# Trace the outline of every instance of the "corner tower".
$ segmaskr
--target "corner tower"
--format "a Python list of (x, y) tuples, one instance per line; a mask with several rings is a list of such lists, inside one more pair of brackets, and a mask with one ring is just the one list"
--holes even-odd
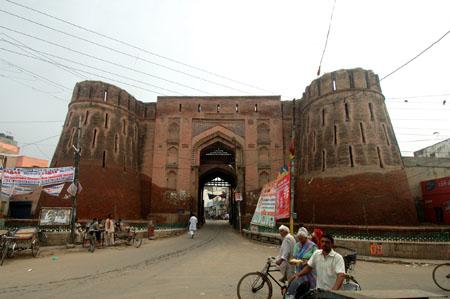
[(131, 219), (138, 219), (142, 217), (141, 200), (141, 185), (139, 168), (142, 160), (139, 155), (139, 147), (141, 146), (139, 120), (150, 116), (146, 105), (138, 101), (124, 90), (109, 84), (97, 81), (85, 81), (76, 84), (70, 104), (60, 139), (51, 163), (51, 167), (73, 165), (73, 150), (72, 145), (76, 144), (77, 134), (77, 126), (81, 127), (80, 145), (81, 143), (80, 180), (83, 190), (79, 195), (78, 206), (78, 216), (82, 219), (97, 217), (105, 218), (111, 212), (116, 218)]
[(400, 152), (385, 104), (378, 77), (374, 72), (359, 69), (341, 70), (326, 74), (315, 80), (306, 88), (297, 113), (300, 129), (299, 145), (298, 149), (300, 180), (299, 185), (299, 208), (302, 221), (316, 223), (351, 224), (367, 225), (388, 224), (412, 225), (417, 222), (416, 214), (403, 165)]

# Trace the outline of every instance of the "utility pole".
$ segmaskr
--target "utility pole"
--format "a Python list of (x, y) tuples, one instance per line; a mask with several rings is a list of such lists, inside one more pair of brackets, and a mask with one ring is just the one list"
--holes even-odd
[(295, 187), (295, 151), (296, 153), (295, 146), (296, 130), (295, 105), (296, 101), (294, 97), (293, 102), (293, 113), (292, 120), (293, 118), (291, 136), (290, 157), (290, 229), (291, 233), (294, 233), (294, 218), (295, 214), (294, 209)]
[(76, 191), (72, 198), (73, 201), (72, 204), (71, 231), (70, 238), (72, 244), (75, 244), (75, 231), (77, 208), (77, 198), (79, 190), (79, 164), (81, 156), (80, 140), (81, 134), (81, 117), (80, 117), (78, 126), (77, 131), (77, 139), (76, 143), (77, 143), (76, 147), (74, 146), (73, 146), (75, 151), (74, 156), (74, 179), (73, 183), (75, 186)]

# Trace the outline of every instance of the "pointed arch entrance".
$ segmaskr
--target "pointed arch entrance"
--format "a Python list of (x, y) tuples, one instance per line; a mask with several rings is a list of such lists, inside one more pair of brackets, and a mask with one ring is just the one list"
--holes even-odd
[[(205, 219), (205, 205), (210, 207), (218, 202), (226, 208), (215, 209), (228, 214), (230, 223), (237, 227), (238, 223), (238, 219), (237, 206), (234, 199), (234, 192), (237, 190), (243, 191), (244, 186), (243, 181), (243, 158), (242, 150), (243, 138), (237, 135), (233, 132), (222, 127), (218, 126), (202, 133), (194, 138), (193, 157), (193, 178), (192, 185), (195, 189), (193, 193), (197, 195), (195, 207), (200, 222), (204, 223)], [(213, 203), (209, 198), (213, 198)], [(210, 212), (209, 207), (206, 210)], [(219, 217), (222, 215), (215, 215)]]

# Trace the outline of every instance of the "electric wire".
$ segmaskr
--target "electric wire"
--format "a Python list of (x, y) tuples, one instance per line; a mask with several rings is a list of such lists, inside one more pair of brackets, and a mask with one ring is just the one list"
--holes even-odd
[(388, 74), (381, 78), (380, 81), (381, 81), (387, 78), (403, 68), (416, 59), (426, 52), (443, 39), (450, 33), (450, 30), (449, 30), (437, 40), (430, 45), (415, 56), (403, 64), (392, 71)]
[(23, 68), (2, 58), (0, 58), (0, 60), (10, 65), (27, 73), (29, 73), (33, 76), (40, 79), (45, 81), (57, 87), (67, 90), (72, 90), (67, 87), (56, 82), (39, 75), (35, 73), (30, 71)]
[(96, 35), (116, 42), (146, 53), (181, 65), (215, 76), (229, 81), (243, 85), (249, 87), (262, 91), (267, 92), (273, 94), (275, 93), (257, 86), (240, 81), (219, 74), (208, 70), (185, 63), (180, 61), (145, 49), (129, 43), (107, 35), (68, 21), (42, 11), (10, 0), (5, 0), (10, 3), (32, 11), (67, 24)]
[[(41, 51), (33, 49), (35, 51), (39, 53), (43, 53), (46, 55), (50, 56), (72, 63), (85, 67), (99, 71), (119, 77), (146, 85), (153, 87), (173, 93), (173, 94), (184, 95), (176, 91), (165, 88), (146, 82), (116, 73), (107, 71), (99, 68), (95, 67), (79, 62), (46, 52)], [(63, 64), (56, 61), (50, 61), (45, 59), (32, 57), (4, 48), (0, 48), (0, 50), (7, 51), (11, 53), (24, 56), (42, 61), (50, 64), (54, 64), (64, 66)], [(67, 69), (71, 69), (78, 70), (69, 66), (65, 66)], [(2, 40), (10, 44), (15, 44), (8, 41)], [(77, 71), (86, 72), (83, 70), (79, 70)], [(94, 75), (96, 74), (91, 74)]]
[(327, 46), (332, 23), (334, 13), (336, 2), (336, 0), (334, 0), (330, 19), (327, 33), (325, 41), (325, 43), (321, 57), (318, 68), (317, 75), (318, 76), (320, 75), (321, 67)]
[(134, 69), (130, 67), (117, 63), (101, 58), (95, 56), (87, 53), (70, 48), (57, 43), (46, 40), (11, 28), (4, 26), (0, 25), (0, 28), (37, 40), (58, 47), (78, 54), (99, 61), (125, 69), (138, 73), (158, 79), (163, 81), (183, 87), (188, 89), (193, 90), (209, 95), (214, 95), (207, 91), (203, 90), (168, 79), (142, 71)]
[(232, 87), (228, 85), (223, 84), (198, 76), (170, 67), (164, 65), (141, 57), (131, 54), (125, 52), (93, 41), (52, 27), (46, 25), (32, 20), (1, 9), (0, 11), (11, 16), (24, 20), (31, 23), (48, 29), (79, 40), (95, 45), (99, 47), (107, 49), (113, 52), (121, 54), (132, 58), (138, 60), (172, 71), (202, 81), (231, 90), (247, 94), (250, 94), (243, 90)]

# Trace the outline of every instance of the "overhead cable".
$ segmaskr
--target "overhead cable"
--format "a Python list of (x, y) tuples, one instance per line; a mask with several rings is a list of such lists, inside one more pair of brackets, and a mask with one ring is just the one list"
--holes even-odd
[(155, 65), (162, 68), (199, 80), (218, 86), (243, 93), (248, 94), (248, 92), (217, 82), (198, 76), (170, 67), (164, 65), (126, 52), (110, 47), (76, 35), (54, 28), (46, 25), (18, 15), (4, 10), (0, 9), (0, 11), (11, 16), (24, 20), (31, 23), (45, 28), (76, 39), (95, 45), (99, 47), (107, 49), (113, 52), (121, 54), (132, 58), (138, 60), (151, 64)]
[(116, 42), (157, 57), (188, 67), (205, 73), (211, 75), (236, 83), (259, 90), (264, 92), (275, 93), (270, 91), (251, 84), (246, 83), (238, 80), (233, 79), (205, 69), (185, 63), (181, 61), (153, 52), (140, 47), (118, 39), (82, 26), (63, 19), (39, 10), (10, 0), (5, 0), (10, 3), (32, 11), (48, 17), (59, 21), (85, 31), (102, 37)]
[(158, 76), (149, 73), (134, 69), (130, 67), (123, 65), (101, 58), (95, 56), (87, 53), (70, 48), (57, 43), (46, 40), (11, 28), (0, 25), (0, 28), (25, 36), (29, 37), (36, 40), (70, 51), (90, 58), (110, 64), (118, 67), (148, 76), (170, 83), (206, 94), (210, 95), (214, 95), (206, 91), (187, 85), (168, 79)]

